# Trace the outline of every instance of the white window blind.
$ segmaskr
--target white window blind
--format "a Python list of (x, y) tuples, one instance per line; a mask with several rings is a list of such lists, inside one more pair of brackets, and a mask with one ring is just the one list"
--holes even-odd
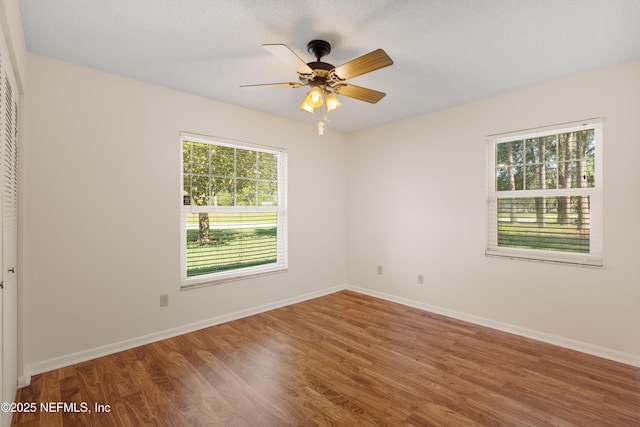
[(488, 143), (488, 233), (486, 255), (598, 266), (602, 266), (602, 199), (602, 124), (600, 118), (493, 136)]
[(287, 156), (284, 150), (213, 138), (183, 134), (181, 139), (182, 153), (181, 247), (182, 261), (182, 287), (186, 288), (227, 281), (284, 270), (287, 266)]

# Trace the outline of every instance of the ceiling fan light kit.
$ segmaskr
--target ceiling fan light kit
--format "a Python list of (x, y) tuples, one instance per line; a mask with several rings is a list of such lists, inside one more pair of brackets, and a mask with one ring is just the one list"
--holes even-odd
[[(322, 106), (323, 104), (323, 97), (322, 90), (317, 86), (313, 86), (307, 95), (308, 99), (308, 103), (314, 108), (318, 108)], [(305, 101), (307, 101), (306, 98)]]
[(327, 92), (325, 99), (327, 111), (331, 112), (332, 111), (340, 107), (342, 104), (336, 96), (332, 93), (331, 92)]
[(311, 106), (307, 101), (308, 95), (307, 95), (299, 107), (300, 109), (307, 112), (311, 114), (314, 114), (314, 107)]
[(311, 40), (307, 46), (308, 52), (315, 56), (316, 61), (306, 63), (284, 44), (264, 44), (264, 48), (292, 68), (296, 69), (300, 83), (296, 82), (244, 85), (240, 87), (271, 86), (276, 86), (297, 88), (303, 86), (310, 86), (310, 90), (305, 97), (299, 107), (303, 111), (314, 114), (315, 110), (324, 106), (325, 115), (317, 125), (319, 135), (323, 135), (325, 125), (328, 120), (327, 113), (333, 111), (342, 105), (336, 94), (374, 104), (381, 100), (386, 94), (385, 93), (346, 83), (346, 80), (392, 65), (393, 61), (382, 49), (378, 49), (337, 67), (322, 61), (322, 57), (327, 56), (331, 51), (331, 44), (323, 40)]
[(315, 109), (323, 106), (324, 104), (327, 113), (333, 111), (341, 106), (342, 104), (334, 94), (325, 88), (320, 89), (318, 86), (314, 86), (305, 97), (303, 101), (300, 105), (300, 109), (313, 114)]

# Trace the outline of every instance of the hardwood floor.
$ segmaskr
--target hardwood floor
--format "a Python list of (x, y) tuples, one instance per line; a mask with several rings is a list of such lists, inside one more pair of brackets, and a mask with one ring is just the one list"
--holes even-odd
[[(19, 390), (17, 402), (38, 404), (37, 412), (14, 414), (13, 426), (448, 426), (640, 426), (640, 369), (347, 291), (330, 295), (35, 376), (30, 386)], [(77, 402), (77, 411), (43, 412), (39, 405), (49, 402)], [(95, 412), (95, 404), (110, 405), (110, 412)]]

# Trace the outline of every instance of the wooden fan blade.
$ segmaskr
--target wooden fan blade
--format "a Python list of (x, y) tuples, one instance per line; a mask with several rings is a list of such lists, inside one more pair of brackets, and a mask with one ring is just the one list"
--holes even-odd
[(347, 80), (388, 66), (393, 65), (393, 60), (387, 55), (385, 51), (381, 49), (378, 49), (369, 53), (348, 62), (344, 64), (334, 68), (333, 73), (335, 75), (341, 80)]
[(386, 93), (377, 91), (370, 89), (354, 85), (348, 84), (339, 84), (333, 87), (333, 89), (336, 94), (342, 95), (359, 100), (367, 102), (374, 104), (376, 103), (386, 96)]
[(299, 57), (293, 52), (290, 48), (283, 44), (263, 44), (263, 47), (272, 54), (292, 68), (293, 68), (300, 74), (312, 74), (313, 70)]
[(294, 82), (285, 82), (283, 83), (278, 83), (260, 84), (242, 85), (239, 87), (255, 87), (266, 86), (287, 87), (296, 88), (302, 86), (303, 86), (303, 84)]

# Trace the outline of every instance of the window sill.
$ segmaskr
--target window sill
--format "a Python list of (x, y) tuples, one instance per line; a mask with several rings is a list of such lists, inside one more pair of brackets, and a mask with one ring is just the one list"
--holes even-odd
[(576, 254), (548, 251), (543, 252), (539, 251), (513, 248), (508, 249), (500, 248), (486, 248), (485, 255), (489, 257), (512, 259), (548, 263), (569, 265), (587, 267), (603, 268), (603, 262), (602, 257), (586, 254)]
[(265, 270), (265, 268), (251, 272), (246, 272), (242, 274), (235, 273), (230, 275), (215, 277), (195, 277), (188, 279), (182, 281), (180, 288), (181, 291), (187, 291), (200, 288), (223, 284), (225, 283), (255, 278), (278, 273), (283, 273), (288, 272), (288, 267), (279, 265)]

